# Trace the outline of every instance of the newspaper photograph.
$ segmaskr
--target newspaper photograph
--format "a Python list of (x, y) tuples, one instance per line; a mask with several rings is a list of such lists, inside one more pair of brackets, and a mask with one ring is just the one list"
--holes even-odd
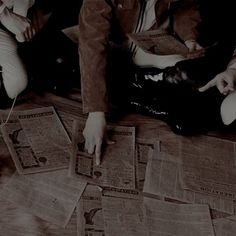
[(20, 175), (16, 172), (12, 177), (4, 186), (0, 191), (0, 197), (15, 204), (16, 206), (20, 206), (28, 210), (31, 214), (39, 217), (42, 219), (60, 226), (65, 227), (69, 221), (78, 201), (80, 198), (85, 188), (87, 183), (74, 178), (67, 177), (69, 171), (65, 170), (57, 170), (57, 171), (33, 174), (31, 175)]
[(146, 175), (143, 193), (146, 196), (151, 196), (156, 198), (156, 196), (163, 196), (168, 198), (177, 200), (182, 202), (189, 203), (207, 204), (212, 209), (230, 214), (234, 214), (234, 207), (233, 200), (230, 200), (219, 197), (191, 191), (182, 189), (180, 178), (181, 164), (174, 156), (164, 153), (159, 153), (155, 152), (149, 159), (147, 166)]
[(207, 205), (197, 204), (177, 204), (144, 197), (144, 215), (150, 236), (162, 235), (175, 236), (215, 236), (210, 215), (209, 209)]
[(109, 138), (115, 142), (115, 144), (107, 145), (103, 151), (101, 164), (99, 166), (95, 164), (95, 160), (94, 156), (87, 153), (84, 149), (84, 139), (82, 133), (83, 127), (84, 129), (84, 124), (75, 120), (73, 128), (73, 147), (71, 160), (70, 165), (70, 175), (85, 179), (89, 182), (100, 186), (107, 187), (114, 187), (124, 189), (135, 189), (135, 127), (129, 127), (117, 126), (115, 127), (109, 126), (107, 131)]
[[(183, 163), (181, 175), (181, 183), (183, 188), (194, 191), (231, 200), (236, 200), (236, 172), (234, 164), (234, 155), (228, 156), (226, 152), (223, 156), (221, 151), (217, 152), (217, 147), (213, 154), (207, 154), (197, 155), (197, 153), (191, 154), (183, 155)], [(229, 152), (230, 148), (226, 151)], [(227, 150), (224, 148), (223, 150)]]
[(77, 209), (76, 210), (77, 214), (78, 236), (103, 236), (105, 235), (104, 228), (104, 223), (102, 209), (102, 190), (100, 187), (93, 185), (87, 185), (87, 186), (80, 200), (77, 205)]
[(189, 52), (187, 47), (180, 41), (175, 37), (166, 31), (162, 30), (158, 29), (160, 30), (155, 30), (136, 33), (128, 34), (129, 39), (132, 41), (139, 47), (145, 51), (151, 53), (159, 55), (170, 55), (177, 54), (184, 55), (184, 56)]
[(69, 162), (71, 146), (71, 142), (69, 137), (57, 115), (53, 107), (47, 107), (43, 108), (37, 108), (37, 109), (14, 112), (10, 121), (1, 128), (4, 140), (7, 145), (17, 169), (20, 174), (27, 174), (59, 169), (65, 168), (69, 166)]

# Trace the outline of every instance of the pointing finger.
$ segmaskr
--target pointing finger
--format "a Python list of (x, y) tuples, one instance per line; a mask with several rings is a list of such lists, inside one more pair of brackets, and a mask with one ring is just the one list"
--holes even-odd
[(199, 89), (200, 92), (204, 92), (213, 87), (216, 85), (216, 78), (210, 81), (204, 86), (200, 88)]

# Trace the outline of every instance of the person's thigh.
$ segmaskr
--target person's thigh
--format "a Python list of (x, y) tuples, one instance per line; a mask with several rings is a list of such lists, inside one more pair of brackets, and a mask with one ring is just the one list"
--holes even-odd
[(7, 32), (1, 29), (0, 30), (0, 64), (2, 68), (2, 75), (3, 81), (7, 94), (10, 98), (13, 98), (18, 95), (18, 94), (24, 90), (27, 84), (27, 74), (23, 64), (17, 52), (17, 44), (15, 40), (10, 33)]

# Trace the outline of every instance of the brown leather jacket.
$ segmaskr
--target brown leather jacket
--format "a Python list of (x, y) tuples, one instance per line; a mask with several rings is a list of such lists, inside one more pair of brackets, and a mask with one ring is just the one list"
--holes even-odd
[[(125, 35), (133, 31), (138, 21), (141, 3), (142, 0), (84, 0), (84, 2), (80, 12), (79, 23), (79, 48), (80, 58), (81, 80), (83, 107), (84, 112), (103, 111), (108, 111), (108, 106), (106, 86), (106, 72), (108, 47), (115, 44), (114, 42), (120, 46), (124, 45), (127, 39)], [(167, 15), (168, 10), (173, 2), (178, 2), (179, 4), (173, 15), (173, 31), (184, 41), (190, 39), (196, 39), (198, 35), (196, 29), (196, 27), (200, 20), (200, 18), (195, 0), (158, 0), (155, 8), (156, 14), (156, 19), (157, 27)], [(112, 32), (116, 31), (116, 36), (112, 38)]]

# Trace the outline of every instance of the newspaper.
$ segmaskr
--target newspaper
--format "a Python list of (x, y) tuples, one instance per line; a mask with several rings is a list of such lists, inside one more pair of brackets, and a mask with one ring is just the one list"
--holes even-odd
[(59, 111), (58, 113), (61, 121), (62, 121), (62, 123), (66, 130), (70, 138), (71, 140), (72, 138), (72, 131), (74, 119), (75, 120), (79, 118), (75, 116), (66, 112)]
[(105, 227), (105, 235), (112, 236), (119, 236), (123, 235), (132, 236), (148, 236), (148, 232), (144, 221), (143, 208), (142, 201), (134, 199), (125, 199), (109, 197), (102, 197), (102, 205)]
[(46, 222), (35, 216), (27, 212), (26, 210), (19, 206), (15, 206), (13, 203), (5, 201), (0, 199), (0, 210), (1, 214), (0, 223), (0, 236), (58, 236), (77, 236), (77, 228), (76, 215), (74, 211), (71, 218), (65, 229), (57, 225)]
[(138, 190), (142, 191), (145, 179), (146, 165), (147, 167), (148, 159), (149, 155), (152, 155), (152, 152), (159, 147), (159, 145), (158, 141), (138, 138), (136, 140), (136, 148), (135, 152), (136, 158), (136, 183)]
[(69, 166), (69, 162), (71, 146), (71, 141), (60, 121), (53, 107), (46, 107), (44, 108), (37, 108), (37, 109), (15, 112), (8, 123), (2, 126), (3, 137), (8, 147), (14, 162), (19, 173), (26, 174), (40, 172), (65, 168)]
[(76, 26), (72, 26), (64, 29), (61, 31), (70, 39), (76, 44), (78, 44), (78, 34), (79, 28), (78, 30), (79, 26), (78, 25), (74, 25)]
[(145, 214), (146, 221), (148, 226), (149, 234), (154, 236), (156, 235), (181, 236), (215, 236), (213, 229), (209, 210), (207, 205), (195, 204), (178, 204), (160, 201), (155, 199), (148, 198), (144, 198)]
[(214, 234), (211, 222), (209, 210), (206, 205), (199, 205), (175, 204), (149, 198), (145, 198), (144, 205), (142, 201), (131, 199), (123, 199), (107, 197), (102, 197), (102, 206), (105, 225), (105, 234), (111, 236), (118, 236), (122, 235), (133, 236), (148, 236), (152, 235), (155, 236), (159, 235), (178, 236), (213, 236)]
[(146, 172), (146, 178), (143, 193), (144, 191), (144, 195), (154, 197), (158, 196), (162, 196), (180, 201), (182, 202), (191, 203), (208, 204), (211, 209), (213, 209), (230, 214), (234, 214), (234, 205), (232, 200), (229, 200), (218, 197), (200, 193), (193, 192), (188, 190), (184, 190), (181, 186), (180, 176), (181, 164), (176, 157), (168, 154), (155, 152), (149, 159)]
[(86, 182), (71, 178), (67, 177), (67, 170), (57, 170), (57, 171), (45, 173), (39, 173), (31, 175), (18, 175), (17, 173), (5, 184), (3, 188), (0, 192), (0, 197), (9, 201), (15, 204), (15, 205), (24, 207), (26, 209), (32, 214), (52, 223), (65, 227), (69, 221), (70, 218), (74, 210), (76, 205), (86, 186)]
[(135, 130), (133, 127), (124, 127), (120, 126), (114, 127), (108, 127), (108, 134), (111, 139), (115, 141), (115, 144), (111, 145), (107, 145), (104, 151), (101, 165), (96, 165), (94, 159), (93, 155), (89, 155), (84, 149), (84, 140), (82, 132), (84, 125), (80, 121), (75, 121), (73, 129), (73, 148), (71, 161), (70, 166), (70, 175), (75, 176), (86, 179), (89, 183), (94, 183), (101, 186), (112, 187), (124, 189), (135, 189)]
[(105, 235), (104, 230), (104, 224), (102, 210), (102, 193), (101, 189), (97, 186), (93, 185), (87, 185), (87, 186), (77, 206), (77, 218), (78, 232), (78, 236), (103, 236)]
[(169, 55), (178, 54), (183, 55), (185, 56), (189, 51), (187, 47), (180, 41), (175, 37), (166, 31), (162, 30), (158, 29), (160, 30), (155, 30), (136, 33), (128, 34), (129, 39), (132, 41), (138, 46), (145, 51), (150, 52), (154, 54), (161, 55)]
[(235, 236), (236, 234), (236, 222), (231, 220), (227, 218), (221, 218), (213, 220), (213, 224), (216, 236)]
[(232, 200), (236, 200), (236, 179), (235, 160), (235, 155), (234, 142), (226, 141), (210, 137), (211, 140), (203, 139), (199, 139), (199, 141), (194, 143), (196, 145), (191, 145), (192, 149), (190, 153), (190, 145), (186, 145), (187, 139), (184, 144), (182, 148), (182, 155), (183, 159), (182, 174), (181, 178), (182, 180), (182, 186), (186, 189), (223, 198)]

